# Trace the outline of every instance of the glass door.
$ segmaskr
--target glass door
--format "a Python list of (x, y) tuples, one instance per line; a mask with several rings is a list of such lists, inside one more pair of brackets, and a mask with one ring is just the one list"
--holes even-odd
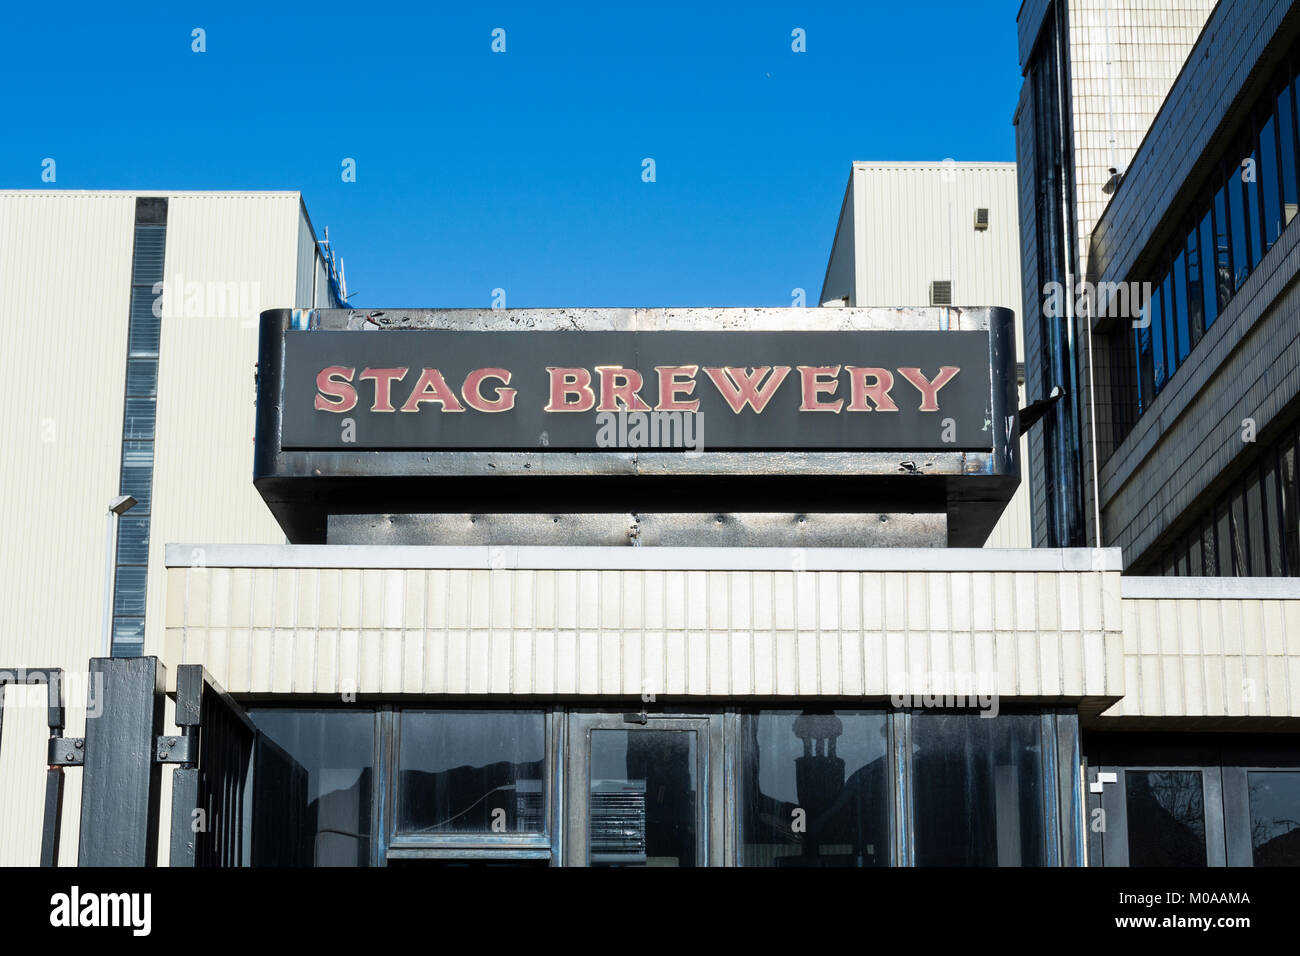
[(569, 716), (565, 862), (572, 866), (651, 866), (688, 867), (723, 864), (725, 849), (723, 835), (722, 717), (588, 714), (580, 713)]

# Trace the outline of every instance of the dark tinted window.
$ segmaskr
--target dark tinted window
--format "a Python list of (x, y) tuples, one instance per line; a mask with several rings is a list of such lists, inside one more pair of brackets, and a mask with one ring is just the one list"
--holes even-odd
[(912, 716), (915, 841), (917, 865), (937, 866), (1031, 866), (1045, 863), (1044, 806), (1041, 735), (1038, 716), (1002, 714), (992, 719), (975, 715), (946, 715), (922, 713)]
[(1227, 186), (1229, 223), (1229, 229), (1231, 236), (1234, 276), (1233, 291), (1241, 287), (1250, 272), (1249, 245), (1248, 237), (1249, 225), (1246, 212), (1244, 183), (1242, 179), (1243, 169), (1239, 163), (1230, 167)]
[(312, 858), (316, 866), (368, 866), (371, 862), (375, 716), (370, 710), (294, 710), (267, 708), (249, 710), (252, 721), (304, 769), (308, 775), (306, 823)]
[(881, 866), (890, 863), (892, 843), (889, 826), (890, 761), (888, 757), (887, 717), (883, 714), (842, 711), (831, 714), (803, 714), (791, 711), (762, 713), (744, 717), (742, 855), (745, 866)]
[(1218, 297), (1215, 278), (1216, 264), (1214, 238), (1213, 214), (1212, 209), (1205, 213), (1198, 230), (1198, 242), (1202, 270), (1200, 278), (1202, 289), (1203, 308), (1202, 313), (1203, 319), (1201, 327), (1202, 332), (1212, 326), (1218, 315)]
[(1125, 792), (1130, 866), (1173, 866), (1202, 867), (1207, 865), (1202, 774), (1198, 771), (1150, 771), (1130, 770), (1125, 773)]
[(543, 762), (545, 751), (545, 719), (541, 711), (406, 711), (400, 717), (398, 801), (397, 823), (399, 832), (426, 834), (469, 832), (540, 832), (544, 829), (545, 813)]
[(1300, 866), (1300, 771), (1261, 771), (1248, 773), (1251, 842), (1254, 866)]

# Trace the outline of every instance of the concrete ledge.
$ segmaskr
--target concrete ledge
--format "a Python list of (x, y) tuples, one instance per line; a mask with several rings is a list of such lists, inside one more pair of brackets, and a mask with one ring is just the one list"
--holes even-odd
[(176, 568), (481, 569), (631, 570), (922, 571), (1118, 572), (1123, 568), (1120, 549), (778, 548), (490, 546), (251, 545), (175, 543), (166, 545), (165, 566)]

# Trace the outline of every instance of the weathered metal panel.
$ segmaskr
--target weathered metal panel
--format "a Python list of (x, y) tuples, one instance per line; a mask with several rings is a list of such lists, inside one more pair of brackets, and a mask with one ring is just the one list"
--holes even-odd
[(870, 497), (873, 511), (947, 513), (950, 546), (982, 544), (1019, 480), (1019, 444), (1015, 438), (1014, 316), (1001, 309), (875, 309), (632, 309), (321, 311), (310, 318), (314, 330), (448, 330), (560, 332), (570, 330), (625, 332), (679, 331), (780, 332), (984, 332), (988, 337), (988, 363), (994, 368), (987, 407), (993, 440), (985, 451), (872, 452), (852, 451), (675, 452), (610, 450), (597, 452), (529, 451), (301, 451), (282, 448), (283, 350), (292, 319), (287, 310), (263, 316), (255, 483), (292, 541), (325, 541), (328, 514), (370, 510), (378, 496), (394, 512), (414, 514), (439, 510), (433, 502), (456, 502), (460, 512), (629, 510), (665, 513), (668, 500), (691, 501), (690, 512), (738, 514), (782, 509), (862, 512), (861, 501)]
[(414, 545), (449, 542), (467, 546), (503, 544), (544, 546), (560, 540), (571, 546), (747, 547), (762, 546), (805, 547), (945, 547), (947, 540), (947, 519), (943, 513), (894, 514), (882, 513), (780, 513), (656, 514), (622, 513), (547, 514), (528, 513), (440, 514), (349, 514), (328, 516), (327, 537), (332, 545)]
[(156, 657), (91, 659), (91, 673), (103, 675), (103, 697), (101, 713), (87, 717), (78, 864), (82, 866), (152, 866), (157, 864), (161, 771), (154, 759), (154, 744), (163, 727), (163, 693), (166, 673)]

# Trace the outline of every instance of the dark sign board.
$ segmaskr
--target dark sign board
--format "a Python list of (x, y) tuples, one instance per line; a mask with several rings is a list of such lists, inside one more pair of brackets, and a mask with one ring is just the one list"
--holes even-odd
[(610, 451), (655, 450), (988, 450), (994, 443), (989, 334), (981, 331), (465, 331), (461, 330), (287, 331), (283, 334), (282, 449)]
[(651, 543), (679, 534), (693, 543), (826, 542), (866, 544), (880, 537), (874, 530), (943, 519), (949, 545), (981, 545), (1020, 481), (1013, 313), (1004, 308), (891, 308), (271, 310), (261, 314), (254, 482), (291, 542), (453, 543), (482, 540)]

